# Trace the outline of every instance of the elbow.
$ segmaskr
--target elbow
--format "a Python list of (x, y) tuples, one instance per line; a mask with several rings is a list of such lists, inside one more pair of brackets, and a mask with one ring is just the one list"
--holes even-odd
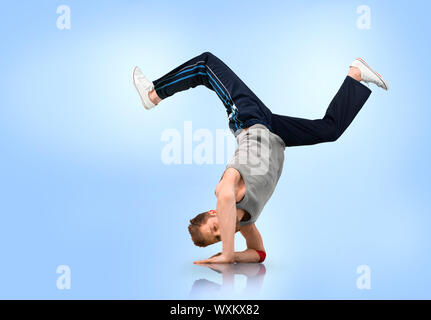
[(219, 191), (216, 196), (218, 201), (224, 203), (235, 202), (235, 195), (233, 192), (223, 191)]
[(262, 263), (265, 260), (266, 256), (266, 252), (261, 250), (256, 250), (257, 254), (258, 252), (259, 258), (258, 263)]

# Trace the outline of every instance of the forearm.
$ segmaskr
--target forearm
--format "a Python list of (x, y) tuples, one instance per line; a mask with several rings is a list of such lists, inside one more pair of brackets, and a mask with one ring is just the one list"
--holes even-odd
[(233, 260), (235, 252), (234, 251), (234, 241), (236, 221), (237, 220), (236, 211), (235, 199), (234, 194), (225, 196), (218, 198), (217, 204), (218, 220), (219, 220), (220, 234), (222, 242), (222, 254), (226, 257)]
[(255, 249), (246, 249), (246, 250), (239, 252), (235, 252), (234, 257), (234, 261), (238, 263), (256, 263), (261, 262), (261, 258), (260, 256)]

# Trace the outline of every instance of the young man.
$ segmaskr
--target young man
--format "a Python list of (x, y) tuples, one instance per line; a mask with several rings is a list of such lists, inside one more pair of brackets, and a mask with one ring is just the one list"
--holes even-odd
[[(222, 240), (222, 252), (206, 259), (194, 263), (202, 263), (262, 262), (266, 255), (261, 235), (256, 227), (255, 222), (272, 194), (282, 172), (285, 147), (317, 144), (337, 140), (350, 124), (369, 97), (371, 90), (360, 82), (373, 83), (388, 91), (387, 82), (360, 58), (354, 60), (343, 83), (327, 109), (325, 116), (321, 119), (312, 120), (274, 114), (261, 101), (229, 67), (211, 53), (206, 52), (181, 65), (162, 77), (152, 82), (147, 79), (137, 66), (133, 71), (133, 81), (145, 108), (150, 109), (156, 106), (159, 102), (176, 93), (200, 85), (204, 85), (216, 93), (224, 105), (228, 114), (229, 126), (237, 139), (238, 147), (232, 160), (227, 166), (216, 188), (217, 208), (200, 214), (190, 221), (189, 231), (195, 244), (199, 246), (206, 246)], [(234, 252), (234, 234), (238, 231), (246, 238), (247, 249), (240, 252)]]

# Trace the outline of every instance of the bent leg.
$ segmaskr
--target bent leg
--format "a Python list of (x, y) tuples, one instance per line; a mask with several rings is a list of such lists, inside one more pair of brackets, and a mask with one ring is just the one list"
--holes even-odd
[(209, 52), (205, 52), (181, 65), (162, 77), (153, 82), (156, 93), (162, 100), (177, 93), (201, 85), (205, 86), (216, 93), (224, 105), (228, 115), (230, 128), (234, 131), (250, 126), (257, 123), (261, 123), (270, 127), (271, 119), (271, 112), (260, 100), (230, 68), (218, 58)]
[(272, 124), (273, 132), (281, 137), (287, 146), (293, 146), (310, 145), (337, 140), (347, 128), (364, 105), (371, 93), (369, 88), (352, 78), (347, 76), (337, 93), (330, 104), (323, 119), (312, 120), (274, 114), (272, 116)]

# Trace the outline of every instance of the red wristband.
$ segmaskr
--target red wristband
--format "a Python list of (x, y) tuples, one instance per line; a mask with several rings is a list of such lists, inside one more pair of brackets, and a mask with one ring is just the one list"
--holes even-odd
[(260, 258), (259, 263), (263, 262), (265, 260), (266, 256), (266, 255), (265, 251), (257, 250), (256, 251), (258, 254)]

